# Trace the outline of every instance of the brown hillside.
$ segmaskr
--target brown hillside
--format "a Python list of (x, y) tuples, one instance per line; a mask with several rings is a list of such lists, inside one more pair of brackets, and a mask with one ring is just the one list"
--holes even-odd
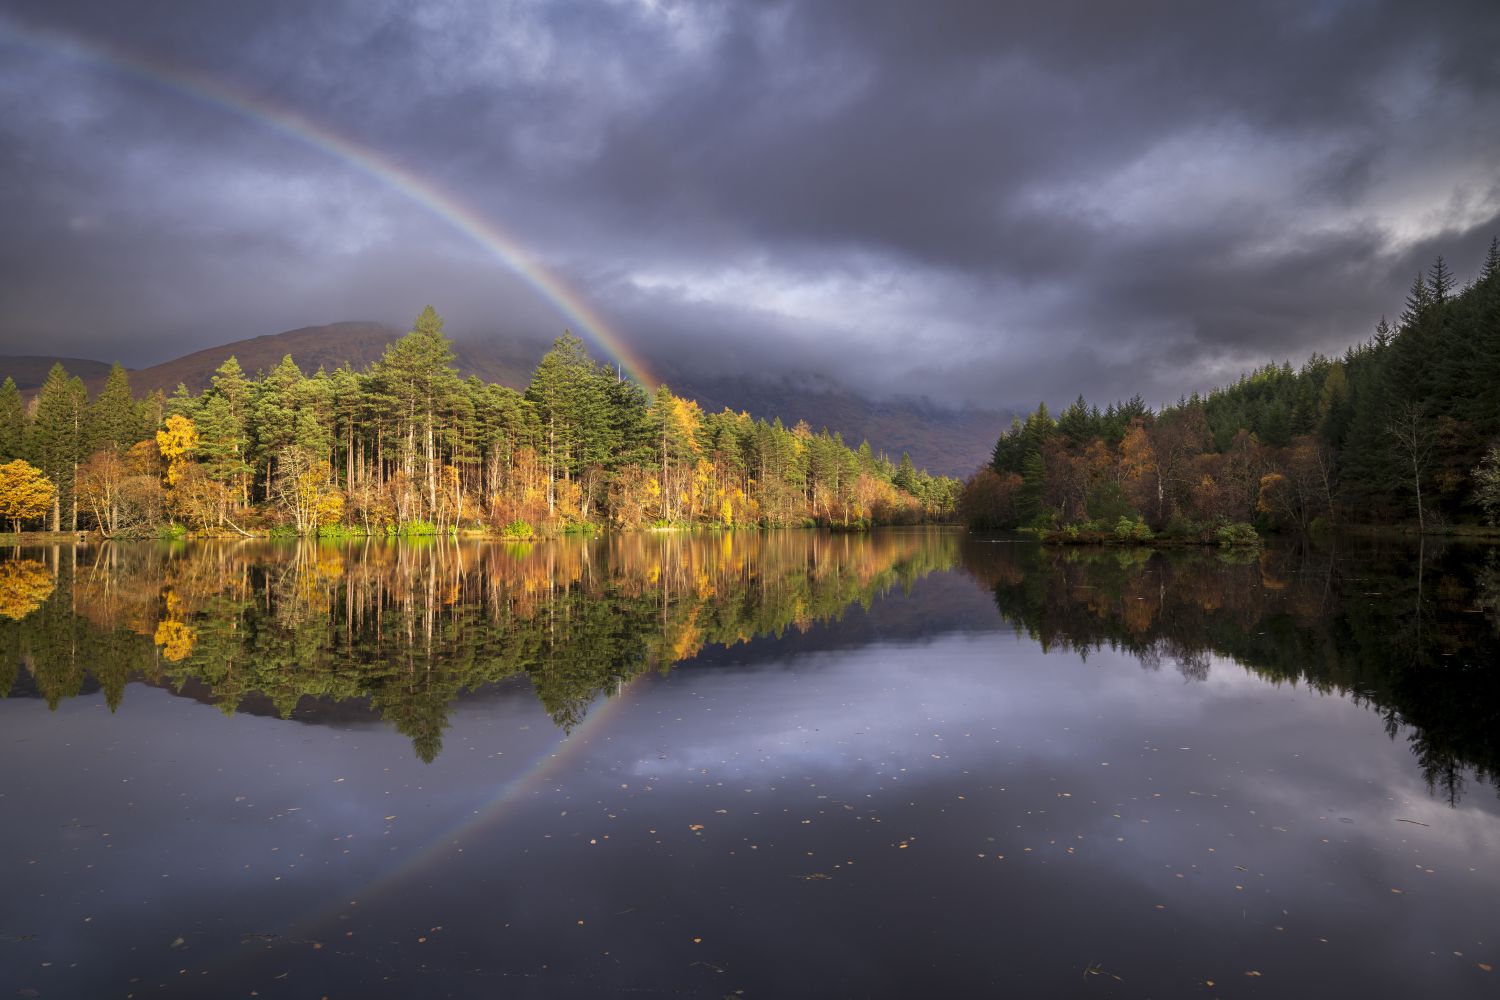
[(35, 390), (41, 386), (54, 363), (62, 363), (69, 374), (83, 377), (86, 381), (92, 378), (98, 378), (101, 383), (111, 368), (110, 364), (92, 360), (47, 356), (12, 356), (0, 355), (0, 382), (6, 377), (11, 377), (21, 391)]
[[(132, 390), (141, 395), (158, 389), (170, 395), (179, 383), (196, 392), (208, 386), (213, 372), (232, 354), (248, 375), (268, 371), (289, 354), (306, 375), (321, 367), (331, 370), (346, 363), (360, 370), (379, 358), (387, 345), (406, 332), (377, 322), (340, 322), (257, 337), (199, 351), (154, 366), (130, 372)], [(514, 386), (525, 385), (534, 359), (523, 363), (501, 352), (478, 345), (455, 345), (458, 366), (465, 376), (472, 374), (486, 380)]]

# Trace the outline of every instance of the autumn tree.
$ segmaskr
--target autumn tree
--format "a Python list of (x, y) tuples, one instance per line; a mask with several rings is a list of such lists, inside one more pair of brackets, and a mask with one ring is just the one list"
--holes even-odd
[(334, 484), (330, 465), (323, 457), (297, 445), (290, 445), (277, 456), (278, 474), (273, 491), (273, 498), (277, 506), (290, 521), (292, 527), (300, 535), (317, 533), (318, 528), (336, 524), (342, 519), (345, 500), (344, 494)]
[(1490, 524), (1500, 526), (1500, 444), (1490, 447), (1481, 463), (1472, 471), (1475, 482), (1475, 500), (1482, 509)]
[(1021, 477), (1015, 473), (1001, 473), (988, 466), (978, 471), (966, 484), (958, 502), (959, 512), (965, 522), (976, 528), (1001, 528), (1013, 526), (1017, 519), (1017, 499), (1021, 486)]
[(80, 502), (89, 510), (101, 532), (108, 537), (151, 528), (157, 523), (164, 503), (164, 495), (152, 462), (142, 462), (141, 448), (151, 449), (147, 442), (140, 442), (122, 456), (107, 448), (99, 449), (79, 468), (78, 481)]
[(54, 485), (41, 471), (24, 460), (17, 459), (0, 466), (0, 518), (11, 520), (14, 532), (19, 532), (22, 521), (40, 518), (55, 510), (54, 504), (56, 493)]

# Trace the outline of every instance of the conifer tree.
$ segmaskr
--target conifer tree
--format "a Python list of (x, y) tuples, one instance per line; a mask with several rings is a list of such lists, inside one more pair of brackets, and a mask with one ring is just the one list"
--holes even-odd
[(1447, 266), (1443, 257), (1439, 254), (1429, 269), (1429, 279), (1427, 283), (1433, 305), (1439, 307), (1446, 304), (1454, 287), (1456, 280), (1451, 271)]
[(117, 363), (112, 366), (103, 388), (89, 407), (89, 433), (91, 450), (104, 449), (115, 455), (120, 455), (144, 436), (139, 420), (139, 414), (131, 392), (128, 373)]
[(916, 479), (916, 470), (908, 453), (903, 451), (900, 463), (892, 482), (897, 488), (909, 493), (913, 492)]
[(443, 320), (429, 304), (419, 315), (411, 331), (387, 349), (371, 370), (374, 392), (380, 404), (392, 413), (401, 469), (410, 484), (420, 484), (427, 513), (432, 516), (438, 507), (438, 419), (453, 406), (464, 390), (453, 365), (454, 353), (443, 332)]
[(80, 378), (70, 377), (59, 362), (53, 366), (38, 394), (35, 419), (29, 430), (27, 449), (31, 460), (56, 487), (49, 530), (77, 530), (76, 475), (77, 467), (87, 455), (87, 393)]
[(12, 377), (6, 377), (0, 388), (0, 463), (8, 462), (22, 457), (25, 447), (25, 408), (18, 389)]
[(1500, 273), (1500, 237), (1492, 237), (1480, 274), (1479, 281), (1487, 283), (1493, 281)]

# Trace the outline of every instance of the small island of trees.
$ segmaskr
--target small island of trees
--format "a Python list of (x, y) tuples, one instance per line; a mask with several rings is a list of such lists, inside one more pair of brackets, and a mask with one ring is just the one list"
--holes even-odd
[(54, 531), (93, 527), (107, 536), (190, 530), (206, 533), (434, 534), (474, 528), (518, 537), (575, 530), (677, 526), (824, 526), (849, 528), (951, 517), (961, 483), (876, 454), (867, 442), (851, 450), (838, 433), (766, 421), (728, 410), (711, 414), (662, 385), (653, 394), (590, 358), (580, 339), (565, 333), (543, 357), (525, 392), (459, 375), (438, 314), (428, 306), (409, 332), (364, 371), (345, 366), (306, 375), (289, 356), (258, 378), (248, 376), (232, 356), (219, 366), (206, 390), (134, 400), (126, 371), (117, 365), (92, 401), (81, 380), (55, 365), (29, 408), (11, 378), (0, 387), (0, 464), (0, 516), (15, 525), (42, 520)]

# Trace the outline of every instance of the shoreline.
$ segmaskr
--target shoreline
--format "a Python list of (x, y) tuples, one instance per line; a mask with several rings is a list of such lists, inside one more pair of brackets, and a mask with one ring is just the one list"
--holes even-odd
[(724, 526), (706, 525), (651, 525), (629, 528), (611, 528), (595, 525), (588, 528), (517, 535), (483, 529), (463, 528), (454, 531), (413, 534), (347, 531), (325, 534), (290, 534), (264, 530), (251, 530), (246, 533), (226, 532), (190, 532), (168, 535), (150, 534), (106, 537), (96, 531), (59, 532), (31, 531), (0, 533), (0, 546), (77, 544), (84, 545), (111, 542), (127, 543), (242, 540), (290, 542), (303, 540), (329, 542), (364, 540), (416, 541), (440, 538), (454, 540), (530, 543), (574, 537), (594, 537), (613, 534), (742, 534), (778, 531), (823, 531), (833, 534), (852, 534), (891, 528), (939, 528), (964, 529), (960, 524), (931, 522), (915, 524), (874, 524), (861, 527), (819, 524), (804, 524), (777, 526), (747, 525)]

